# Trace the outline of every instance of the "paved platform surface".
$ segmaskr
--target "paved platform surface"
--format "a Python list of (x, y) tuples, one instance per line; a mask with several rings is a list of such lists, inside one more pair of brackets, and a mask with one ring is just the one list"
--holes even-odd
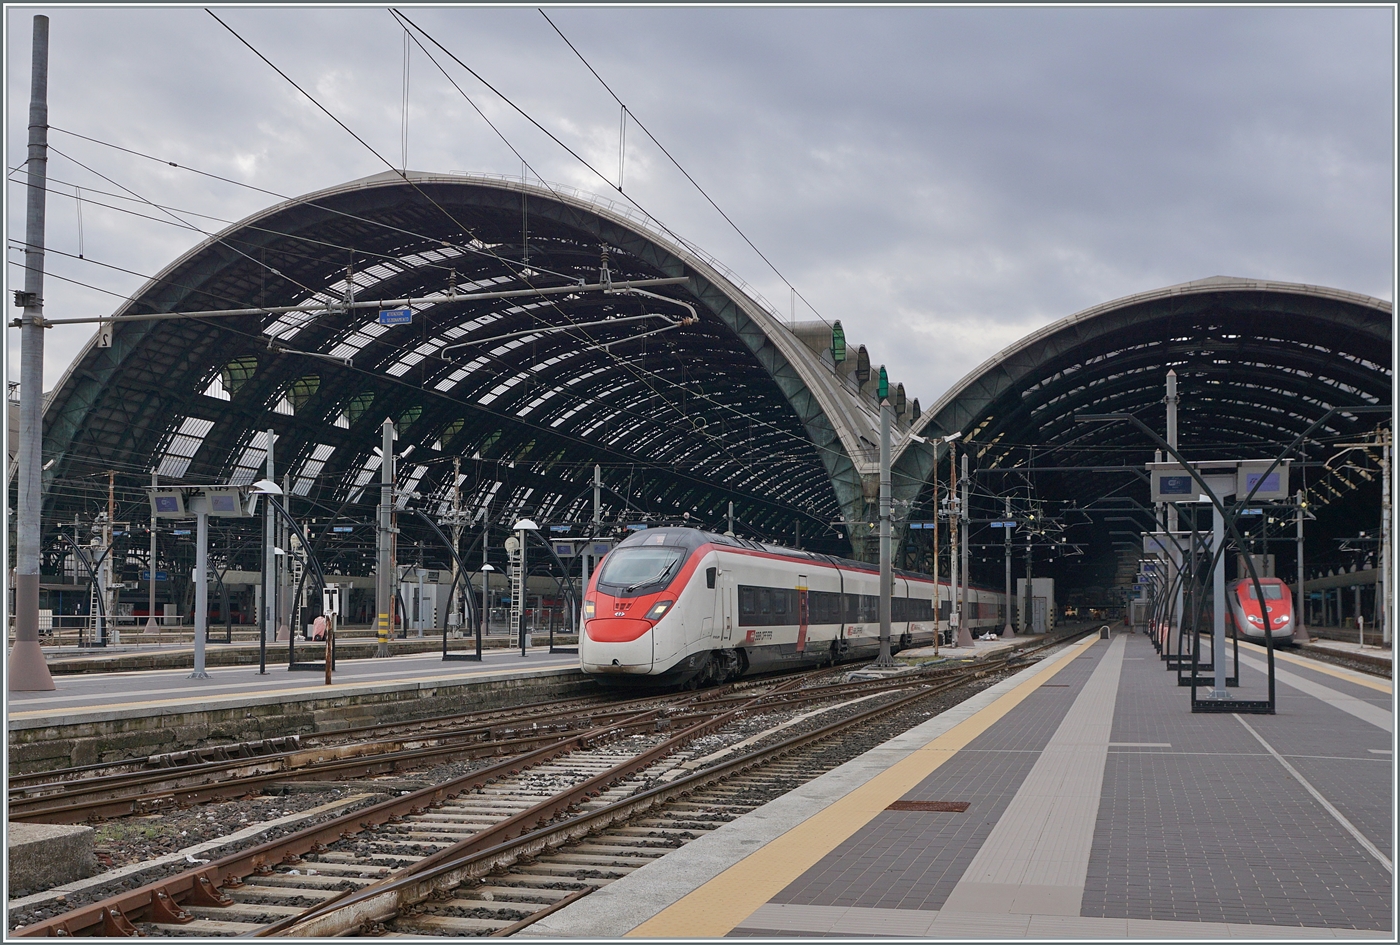
[(191, 679), (189, 669), (164, 670), (55, 676), (56, 690), (49, 692), (9, 692), (8, 712), (10, 725), (59, 717), (70, 723), (86, 716), (125, 711), (156, 715), (164, 709), (180, 710), (246, 703), (258, 699), (282, 699), (299, 696), (323, 698), (332, 690), (344, 694), (395, 685), (428, 685), (577, 668), (578, 654), (549, 653), (547, 647), (533, 647), (523, 659), (519, 650), (485, 650), (482, 663), (467, 661), (443, 661), (440, 652), (394, 656), (383, 659), (338, 659), (332, 687), (324, 684), (324, 671), (288, 671), (285, 662), (269, 663), (267, 675), (259, 675), (257, 666), (210, 667), (207, 679)]
[[(1393, 939), (1393, 695), (1388, 681), (1296, 658), (1278, 661), (1276, 715), (1196, 714), (1144, 636), (1116, 630), (1111, 639), (1078, 642), (859, 758), (535, 924), (526, 937), (906, 937), (940, 939)], [(1242, 651), (1240, 700), (1264, 697), (1262, 657)], [(921, 801), (966, 803), (965, 811), (917, 809)]]

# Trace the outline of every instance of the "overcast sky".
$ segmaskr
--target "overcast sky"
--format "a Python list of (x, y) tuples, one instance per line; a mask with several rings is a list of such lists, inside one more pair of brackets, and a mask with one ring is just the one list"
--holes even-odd
[[(1075, 311), (1124, 295), (1218, 274), (1320, 284), (1391, 299), (1394, 276), (1394, 22), (1390, 8), (1064, 9), (851, 8), (546, 9), (632, 110), (826, 319), (836, 319), (927, 406), (977, 364), (1029, 332)], [(24, 161), (32, 14), (51, 16), (50, 124), (291, 196), (379, 172), (385, 167), (199, 8), (7, 7), (6, 159), (11, 170)], [(544, 178), (605, 194), (618, 173), (619, 107), (534, 8), (404, 8), (422, 27), (610, 178), (601, 181), (455, 64), (448, 71)], [(395, 165), (402, 161), (403, 33), (386, 9), (220, 8), (220, 16)], [(83, 202), (80, 260), (50, 255), (48, 271), (107, 291), (48, 281), (48, 316), (107, 315), (144, 281), (97, 263), (152, 275), (202, 238), (199, 233)], [(112, 181), (212, 231), (272, 204), (274, 198), (53, 132), (49, 173), (53, 189), (122, 192)], [(668, 227), (717, 256), (786, 313), (789, 290), (635, 127), (628, 133), (624, 190)], [(520, 162), (415, 46), (410, 60), (408, 167), (520, 175)], [(76, 256), (80, 245), (77, 201), (50, 194), (48, 245)], [(48, 332), (46, 386), (53, 386), (93, 331), (69, 327)], [(7, 224), (10, 246), (24, 234), (22, 173), (9, 175)], [(18, 331), (7, 330), (12, 378), (17, 370)], [(137, 209), (137, 204), (92, 194), (92, 200)], [(7, 265), (7, 285), (20, 286), (21, 270)]]

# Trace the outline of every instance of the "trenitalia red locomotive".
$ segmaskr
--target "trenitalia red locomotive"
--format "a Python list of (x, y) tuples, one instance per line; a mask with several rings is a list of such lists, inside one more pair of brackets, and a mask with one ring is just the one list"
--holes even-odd
[(1281, 580), (1274, 578), (1260, 578), (1259, 582), (1264, 595), (1265, 612), (1261, 613), (1257, 592), (1251, 580), (1247, 578), (1235, 582), (1228, 590), (1229, 615), (1244, 637), (1262, 641), (1267, 622), (1272, 640), (1283, 643), (1291, 642), (1294, 628), (1292, 597), (1289, 587)]
[[(870, 564), (686, 528), (659, 528), (633, 533), (608, 554), (591, 580), (584, 601), (584, 631), (580, 636), (581, 669), (606, 681), (657, 686), (692, 686), (726, 681), (745, 674), (875, 657), (879, 650), (879, 571)], [(893, 583), (891, 649), (932, 644), (940, 626), (946, 629), (951, 606), (950, 587), (924, 575), (896, 570)], [(1003, 594), (973, 587), (969, 591), (970, 630), (975, 634), (1002, 627)]]

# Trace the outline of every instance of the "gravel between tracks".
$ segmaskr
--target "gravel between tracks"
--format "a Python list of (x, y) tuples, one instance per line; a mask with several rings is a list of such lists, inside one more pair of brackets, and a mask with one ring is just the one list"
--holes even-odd
[[(104, 867), (115, 869), (172, 854), (268, 820), (309, 810), (353, 793), (374, 792), (356, 805), (277, 827), (205, 855), (218, 858), (375, 803), (406, 788), (442, 782), (468, 773), (488, 762), (444, 763), (400, 777), (344, 783), (302, 783), (279, 793), (114, 821), (98, 826), (97, 847)], [(814, 755), (811, 778), (858, 755), (959, 702), (1004, 677), (1002, 672), (920, 701), (901, 712), (842, 737), (804, 750)], [(9, 916), (12, 930), (180, 872), (192, 865), (183, 859), (128, 873), (118, 879), (69, 894), (64, 899), (18, 910)], [(809, 705), (775, 713), (755, 712), (692, 744), (687, 754), (698, 757), (764, 731), (816, 707)], [(901, 696), (906, 693), (891, 693), (841, 706), (800, 721), (759, 741), (752, 749), (796, 735)], [(764, 803), (810, 779), (805, 777), (772, 782), (754, 791), (750, 803)], [(638, 792), (652, 786), (650, 780), (637, 784)], [(700, 829), (712, 829), (718, 822)]]

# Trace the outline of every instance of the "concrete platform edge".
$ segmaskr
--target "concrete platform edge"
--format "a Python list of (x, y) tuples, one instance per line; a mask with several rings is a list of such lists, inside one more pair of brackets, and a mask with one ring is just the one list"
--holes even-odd
[(787, 794), (735, 820), (540, 921), (514, 938), (619, 938), (706, 883), (759, 848), (787, 832), (992, 703), (1010, 690), (1045, 671), (1064, 650), (1058, 646), (1039, 662), (979, 692), (958, 705), (897, 736)]
[(137, 705), (129, 708), (95, 711), (76, 711), (63, 714), (61, 722), (56, 722), (52, 712), (43, 717), (7, 718), (7, 727), (10, 732), (41, 728), (99, 723), (138, 718), (165, 717), (208, 711), (212, 708), (282, 705), (293, 702), (312, 702), (387, 694), (472, 686), (503, 679), (526, 680), (579, 674), (577, 667), (544, 669), (498, 677), (479, 677), (472, 679), (442, 677), (437, 679), (361, 684), (343, 684), (270, 693), (260, 696), (225, 697), (220, 700), (229, 706), (209, 705), (202, 709), (194, 709), (182, 704), (156, 705)]

